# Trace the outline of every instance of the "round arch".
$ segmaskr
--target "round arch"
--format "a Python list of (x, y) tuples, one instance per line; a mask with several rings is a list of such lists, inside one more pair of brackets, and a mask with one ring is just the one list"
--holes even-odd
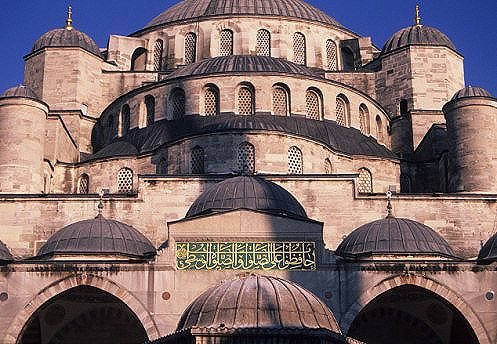
[(473, 330), (480, 344), (491, 344), (490, 339), (481, 321), (473, 309), (457, 294), (452, 290), (434, 280), (427, 277), (416, 275), (396, 275), (384, 279), (366, 291), (350, 306), (341, 320), (341, 327), (344, 333), (348, 332), (354, 320), (365, 307), (376, 298), (384, 293), (401, 286), (411, 285), (423, 288), (432, 292), (451, 304), (465, 318), (469, 325)]
[(150, 340), (158, 338), (160, 333), (155, 322), (143, 304), (131, 293), (114, 282), (105, 278), (99, 276), (82, 274), (84, 275), (75, 275), (69, 276), (54, 282), (43, 289), (30, 299), (16, 315), (13, 321), (9, 326), (3, 339), (2, 343), (7, 344), (16, 344), (25, 326), (37, 310), (46, 302), (67, 290), (81, 286), (88, 286), (96, 288), (106, 292), (117, 298), (129, 307), (141, 323), (147, 334)]

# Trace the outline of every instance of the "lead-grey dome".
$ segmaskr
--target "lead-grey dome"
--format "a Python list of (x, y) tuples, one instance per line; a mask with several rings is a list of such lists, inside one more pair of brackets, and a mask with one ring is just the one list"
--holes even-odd
[(31, 53), (33, 53), (41, 49), (48, 47), (79, 47), (99, 57), (101, 57), (100, 51), (95, 41), (86, 34), (75, 29), (59, 28), (50, 31), (42, 35), (33, 45)]
[(415, 221), (401, 218), (387, 217), (387, 218), (371, 222), (358, 228), (348, 235), (337, 248), (336, 255), (346, 258), (366, 257), (376, 255), (405, 255), (428, 256), (440, 256), (454, 258), (455, 253), (446, 241), (437, 233), (432, 228)]
[(451, 100), (454, 100), (462, 98), (471, 97), (489, 97), (493, 98), (493, 96), (486, 90), (480, 87), (475, 87), (469, 86), (460, 90), (455, 93)]
[(290, 193), (280, 186), (272, 182), (256, 176), (238, 176), (223, 181), (212, 186), (198, 197), (187, 212), (186, 218), (216, 212), (222, 212), (237, 209), (248, 209), (264, 211), (279, 215), (290, 215), (307, 218), (304, 208), (301, 205)]
[(497, 234), (494, 234), (484, 245), (481, 249), (478, 256), (478, 262), (482, 264), (488, 264), (497, 261)]
[(456, 48), (452, 41), (443, 33), (439, 30), (430, 26), (420, 25), (415, 25), (403, 29), (397, 32), (387, 41), (382, 50), (382, 55), (410, 45), (440, 46), (445, 46), (457, 52)]
[(178, 324), (177, 331), (195, 327), (218, 327), (222, 324), (229, 329), (265, 328), (274, 329), (322, 329), (340, 333), (340, 329), (330, 309), (314, 294), (295, 283), (275, 277), (251, 275), (243, 278), (238, 278), (209, 289), (201, 295), (185, 310)]
[(296, 18), (328, 24), (341, 27), (342, 25), (333, 18), (311, 5), (301, 0), (240, 0), (184, 0), (173, 6), (153, 19), (144, 29), (162, 25), (166, 25), (177, 22), (192, 20), (196, 20), (207, 17), (242, 15), (273, 16)]
[(36, 94), (33, 90), (28, 87), (24, 85), (20, 85), (7, 89), (0, 97), (22, 97), (35, 99), (39, 100), (38, 96)]
[(53, 234), (43, 246), (39, 249), (38, 256), (69, 255), (114, 255), (135, 258), (148, 258), (156, 255), (156, 250), (150, 241), (142, 234), (134, 228), (118, 221), (107, 219), (100, 215), (93, 219), (80, 221), (65, 227)]
[(13, 258), (7, 246), (0, 240), (0, 264), (11, 262), (13, 259)]

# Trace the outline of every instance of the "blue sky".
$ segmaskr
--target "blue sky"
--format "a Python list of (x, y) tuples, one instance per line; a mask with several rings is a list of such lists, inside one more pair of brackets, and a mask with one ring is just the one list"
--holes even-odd
[[(365, 36), (371, 36), (374, 43), (381, 48), (390, 36), (401, 28), (412, 25), (415, 4), (420, 3), (423, 24), (436, 27), (449, 36), (465, 59), (466, 85), (482, 86), (497, 97), (497, 0), (479, 0), (474, 2), (455, 0), (418, 1), (410, 0), (365, 0), (345, 1), (323, 0), (306, 0), (310, 3), (324, 11), (353, 31)], [(110, 34), (126, 35), (138, 30), (154, 17), (179, 0), (99, 0), (52, 0), (48, 1), (32, 0), (21, 1), (5, 1), (0, 12), (0, 43), (2, 47), (2, 60), (0, 66), (0, 92), (23, 81), (23, 56), (29, 52), (34, 41), (45, 32), (64, 25), (67, 5), (71, 4), (73, 8), (74, 26), (92, 37), (100, 47), (105, 47)]]

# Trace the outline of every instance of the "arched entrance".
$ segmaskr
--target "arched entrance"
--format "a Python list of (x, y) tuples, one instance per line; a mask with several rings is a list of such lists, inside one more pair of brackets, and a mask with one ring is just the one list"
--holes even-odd
[(378, 296), (362, 309), (350, 326), (347, 336), (372, 344), (392, 344), (397, 343), (414, 344), (479, 344), (478, 340), (473, 330), (462, 314), (452, 305), (440, 296), (426, 289), (413, 285), (402, 285), (389, 290)]
[(133, 344), (145, 342), (148, 338), (145, 330), (140, 321), (127, 305), (114, 296), (100, 289), (86, 285), (82, 285), (67, 290), (57, 295), (46, 302), (33, 314), (25, 326), (18, 340), (18, 344), (75, 344), (84, 343), (101, 344), (112, 343)]

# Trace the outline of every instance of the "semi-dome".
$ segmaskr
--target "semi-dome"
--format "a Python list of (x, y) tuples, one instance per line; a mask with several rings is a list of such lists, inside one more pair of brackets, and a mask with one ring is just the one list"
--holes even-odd
[(224, 327), (230, 329), (304, 329), (326, 330), (336, 333), (340, 333), (340, 329), (335, 318), (329, 308), (314, 294), (295, 283), (279, 278), (266, 276), (250, 275), (250, 276), (231, 280), (208, 290), (198, 297), (184, 312), (179, 322), (177, 330), (179, 331), (195, 327), (213, 328)]
[(273, 0), (269, 1), (251, 0), (229, 0), (225, 1), (213, 0), (184, 0), (173, 6), (153, 19), (151, 22), (146, 25), (145, 29), (149, 28), (183, 21), (196, 20), (207, 17), (252, 15), (260, 17), (263, 16), (275, 16), (289, 18), (297, 18), (341, 27), (342, 25), (333, 18), (311, 5), (301, 0)]
[(454, 252), (448, 243), (441, 236), (428, 226), (412, 220), (400, 218), (388, 217), (364, 225), (358, 228), (348, 235), (337, 248), (336, 255), (346, 258), (354, 258), (376, 256), (404, 255), (425, 256), (440, 256), (450, 258), (456, 257)]
[(435, 46), (445, 46), (457, 52), (456, 48), (452, 41), (443, 33), (439, 30), (430, 26), (420, 25), (415, 25), (403, 29), (397, 32), (387, 41), (382, 50), (382, 54), (386, 54), (393, 51), (412, 45)]
[(279, 215), (290, 215), (307, 218), (304, 208), (301, 205), (289, 192), (280, 186), (272, 182), (257, 176), (238, 176), (223, 181), (214, 185), (200, 195), (191, 206), (187, 213), (186, 218), (189, 218), (200, 215), (217, 212), (222, 212), (237, 209), (248, 209), (264, 211)]
[(13, 258), (7, 246), (0, 240), (0, 264), (5, 263), (11, 262), (13, 259)]
[(490, 92), (480, 87), (476, 87), (468, 86), (456, 92), (452, 98), (452, 100), (456, 100), (461, 98), (472, 97), (493, 97)]
[(483, 246), (480, 251), (478, 257), (478, 262), (482, 264), (488, 264), (497, 261), (497, 234), (494, 234)]
[(207, 59), (188, 65), (177, 70), (170, 74), (167, 78), (167, 80), (184, 77), (192, 77), (213, 74), (218, 74), (229, 73), (229, 74), (246, 72), (253, 73), (277, 73), (292, 74), (302, 76), (317, 77), (318, 75), (309, 68), (292, 62), (285, 59), (266, 56), (231, 55), (229, 56), (224, 56)]
[(48, 47), (79, 47), (101, 58), (101, 53), (95, 41), (86, 34), (75, 29), (59, 28), (60, 29), (55, 29), (45, 33), (35, 42), (30, 53), (33, 53), (41, 49)]
[(39, 249), (38, 256), (71, 255), (101, 255), (122, 256), (132, 258), (150, 258), (156, 254), (156, 250), (150, 241), (136, 229), (118, 221), (107, 219), (99, 214), (96, 218), (82, 221), (71, 224), (54, 233), (43, 246)]
[(6, 90), (1, 96), (2, 97), (22, 97), (35, 99), (39, 99), (35, 92), (30, 88), (24, 85), (19, 85), (14, 87), (13, 87)]

